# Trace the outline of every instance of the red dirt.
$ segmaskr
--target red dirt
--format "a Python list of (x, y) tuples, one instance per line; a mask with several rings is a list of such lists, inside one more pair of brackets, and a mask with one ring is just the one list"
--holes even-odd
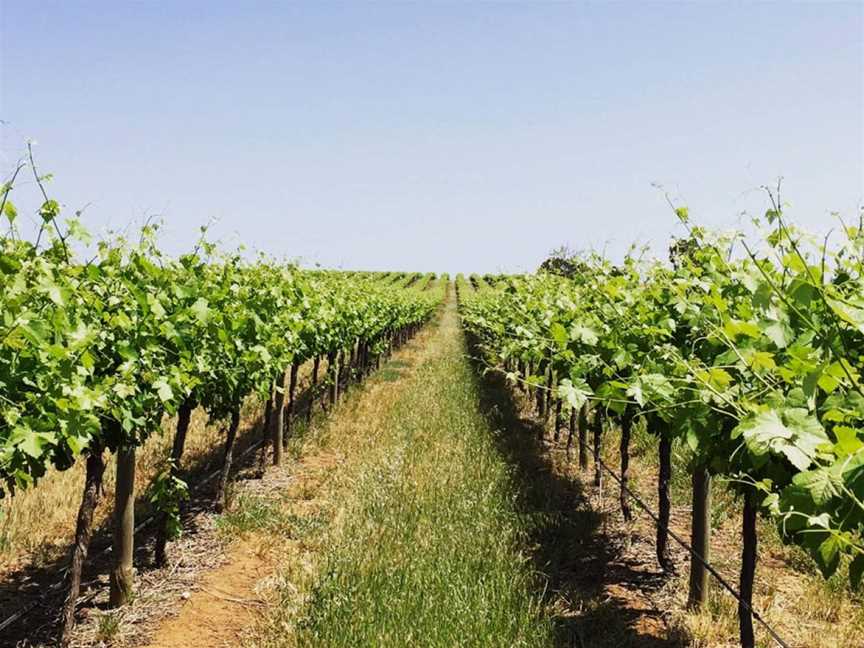
[(180, 609), (179, 614), (162, 624), (146, 648), (220, 648), (224, 646), (236, 646), (242, 630), (252, 623), (261, 610), (265, 609), (264, 602), (257, 598), (256, 587), (260, 580), (270, 574), (273, 568), (272, 561), (253, 542), (245, 541), (232, 550), (227, 563), (206, 575)]

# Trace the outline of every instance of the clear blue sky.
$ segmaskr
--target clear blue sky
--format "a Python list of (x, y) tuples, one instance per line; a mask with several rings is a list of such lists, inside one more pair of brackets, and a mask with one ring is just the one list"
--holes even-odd
[(192, 245), (197, 227), (215, 217), (218, 236), (276, 255), (350, 268), (480, 272), (533, 269), (558, 244), (606, 249), (616, 257), (634, 240), (661, 244), (678, 228), (654, 181), (688, 204), (695, 218), (709, 224), (735, 226), (742, 210), (764, 208), (756, 187), (783, 175), (792, 218), (814, 229), (827, 229), (832, 209), (853, 217), (864, 197), (864, 4), (718, 3), (425, 3), (421, 4), (176, 2), (0, 2), (0, 120), (0, 164), (10, 169), (32, 137), (43, 169), (55, 173), (52, 192), (69, 210), (88, 204), (87, 221), (92, 230), (124, 226), (154, 212), (166, 218), (165, 247), (174, 252)]

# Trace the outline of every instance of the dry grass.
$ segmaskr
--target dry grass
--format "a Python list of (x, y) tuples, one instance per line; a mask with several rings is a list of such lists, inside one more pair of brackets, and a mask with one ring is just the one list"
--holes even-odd
[[(36, 566), (56, 558), (70, 544), (84, 479), (84, 465), (80, 462), (64, 472), (52, 471), (34, 488), (20, 492), (3, 502), (3, 515), (0, 522), (0, 574), (27, 564)], [(163, 434), (152, 437), (137, 453), (136, 476), (136, 491), (140, 492), (146, 488), (158, 472), (170, 451), (171, 435), (176, 420), (167, 417), (163, 427)], [(196, 411), (193, 415), (188, 433), (186, 461), (193, 462), (219, 443), (221, 436), (221, 427), (207, 424), (204, 412)], [(101, 524), (110, 513), (113, 501), (115, 460), (112, 454), (108, 461), (105, 476), (105, 491), (96, 515), (96, 525)]]

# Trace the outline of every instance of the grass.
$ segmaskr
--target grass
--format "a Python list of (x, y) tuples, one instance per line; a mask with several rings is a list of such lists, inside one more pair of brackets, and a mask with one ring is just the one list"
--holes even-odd
[(515, 510), (516, 491), (512, 469), (496, 450), (488, 420), (480, 413), (476, 379), (464, 355), (463, 341), (452, 305), (444, 312), (439, 329), (427, 343), (426, 359), (408, 374), (397, 397), (376, 413), (378, 420), (366, 422), (364, 438), (354, 438), (350, 458), (341, 465), (330, 499), (337, 503), (331, 524), (321, 537), (314, 575), (304, 583), (287, 568), (280, 604), (273, 613), (265, 636), (254, 645), (279, 646), (544, 646), (552, 643), (552, 625), (543, 615), (536, 576), (524, 548), (529, 522)]
[(231, 503), (229, 510), (217, 517), (214, 524), (222, 535), (231, 538), (261, 531), (270, 531), (281, 532), (289, 523), (287, 514), (277, 501), (257, 496), (247, 495), (241, 495), (236, 501)]
[(389, 382), (394, 382), (398, 380), (402, 377), (402, 373), (396, 369), (388, 367), (383, 367), (380, 371), (378, 378), (381, 380)]
[(99, 618), (96, 636), (99, 641), (109, 643), (117, 636), (121, 628), (120, 620), (117, 615), (110, 613), (103, 613)]
[(215, 525), (220, 534), (226, 539), (233, 539), (255, 533), (261, 533), (286, 538), (301, 539), (319, 528), (323, 523), (321, 516), (299, 516), (288, 511), (281, 500), (248, 494), (244, 494), (238, 497), (236, 502), (232, 503), (230, 509), (216, 518)]

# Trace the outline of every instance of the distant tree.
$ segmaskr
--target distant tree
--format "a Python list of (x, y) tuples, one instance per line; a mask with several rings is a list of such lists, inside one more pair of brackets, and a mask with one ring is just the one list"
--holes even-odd
[(579, 253), (566, 246), (562, 246), (551, 251), (548, 258), (540, 264), (538, 271), (566, 277), (572, 277), (583, 271), (586, 267), (583, 261), (579, 257)]

